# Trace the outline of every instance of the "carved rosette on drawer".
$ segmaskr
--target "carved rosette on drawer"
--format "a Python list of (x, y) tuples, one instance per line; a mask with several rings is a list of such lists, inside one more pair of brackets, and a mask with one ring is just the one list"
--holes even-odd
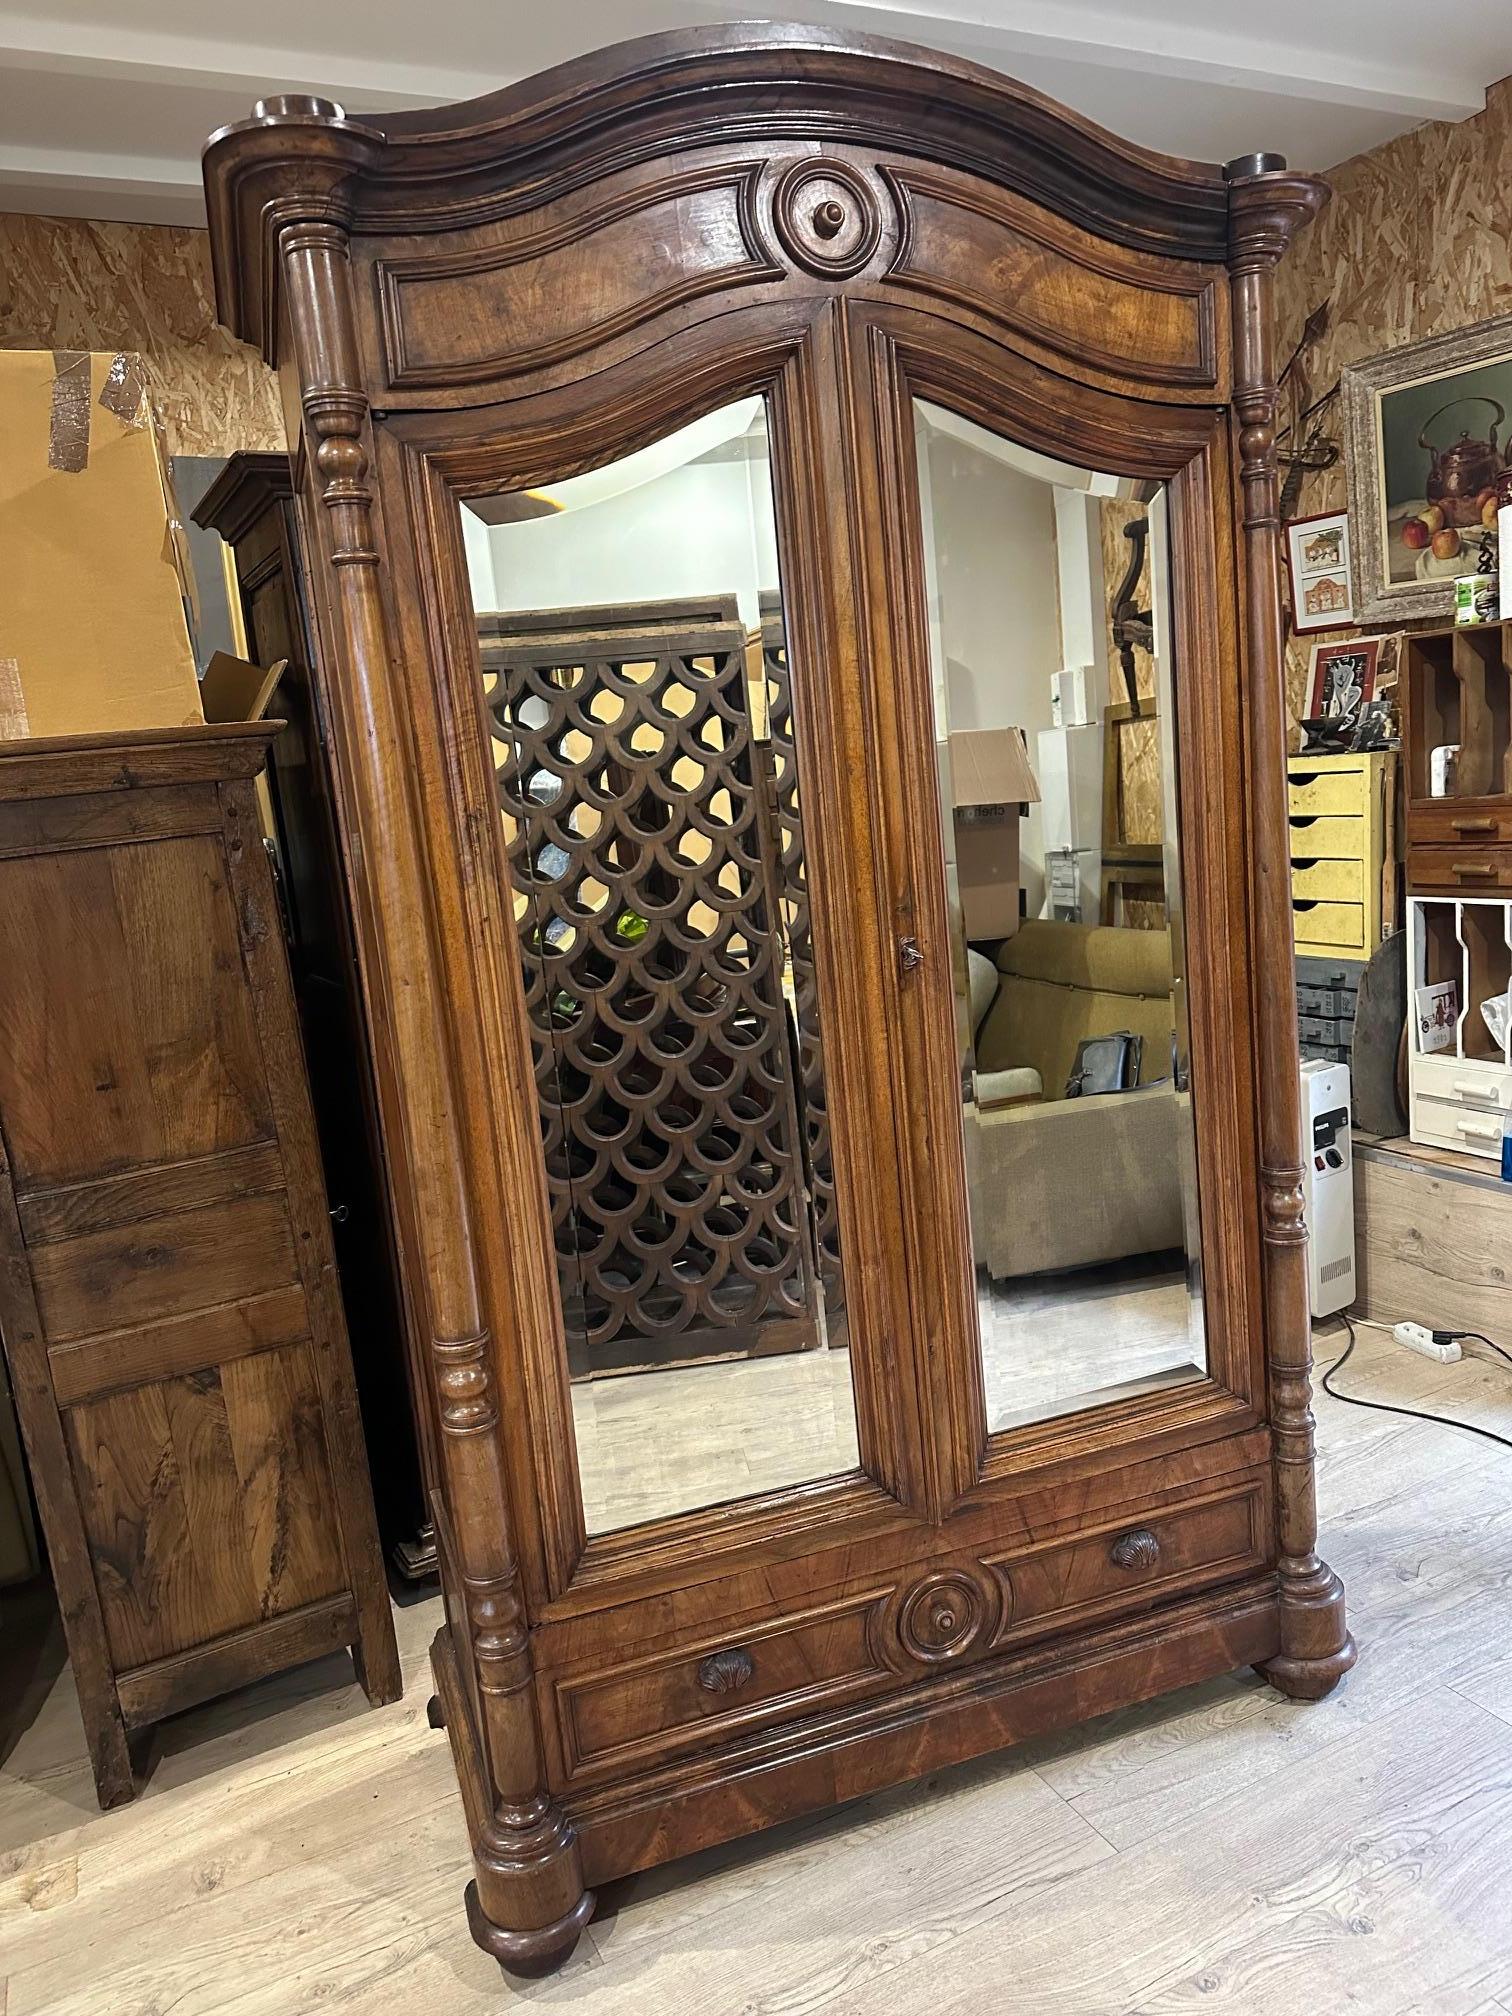
[(904, 1670), (960, 1663), (989, 1648), (1001, 1627), (1005, 1603), (1010, 1597), (1006, 1581), (977, 1564), (961, 1564), (929, 1574), (904, 1588), (888, 1607), (883, 1626), (887, 1656)]
[(863, 173), (849, 163), (833, 159), (808, 157), (795, 162), (779, 174), (772, 195), (773, 223), (782, 247), (797, 264), (823, 279), (839, 279), (858, 273), (875, 255), (883, 233), (883, 215), (878, 192)]

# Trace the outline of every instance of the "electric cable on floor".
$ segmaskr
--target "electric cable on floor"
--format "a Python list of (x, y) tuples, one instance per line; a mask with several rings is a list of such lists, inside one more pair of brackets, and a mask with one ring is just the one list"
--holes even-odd
[[(1347, 1363), (1358, 1341), (1354, 1323), (1347, 1313), (1341, 1312), (1341, 1319), (1349, 1334), (1349, 1342), (1342, 1354), (1325, 1369), (1320, 1378), (1321, 1388), (1332, 1397), (1346, 1404), (1464, 1430), (1512, 1450), (1512, 1439), (1474, 1423), (1446, 1416), (1342, 1393), (1329, 1382)], [(1510, 1355), (1479, 1333), (1462, 1331), (1449, 1333), (1455, 1337), (1472, 1337), (1481, 1342), (1490, 1344), (1492, 1349), (1512, 1362)]]

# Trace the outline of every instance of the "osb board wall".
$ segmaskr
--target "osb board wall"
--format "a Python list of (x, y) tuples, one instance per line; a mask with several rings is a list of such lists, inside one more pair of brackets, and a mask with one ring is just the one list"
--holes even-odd
[[(1119, 799), (1123, 830), (1115, 837), (1134, 844), (1158, 843), (1162, 833), (1162, 792), (1158, 728), (1153, 715), (1123, 724), (1118, 729)], [(1108, 646), (1110, 699), (1123, 702), (1127, 696), (1112, 630), (1115, 595), (1127, 570), (1131, 549), (1123, 527), (1146, 514), (1144, 504), (1128, 499), (1103, 499), (1100, 520), (1103, 568), (1108, 607)], [(1135, 651), (1135, 685), (1141, 698), (1154, 696), (1154, 665), (1148, 653)], [(1138, 608), (1151, 608), (1151, 567), (1148, 543), (1134, 592)]]
[[(1512, 77), (1491, 87), (1484, 112), (1462, 123), (1428, 125), (1329, 171), (1334, 198), (1281, 264), (1278, 281), (1279, 359), (1289, 358), (1308, 315), (1324, 301), (1329, 307), (1328, 331), (1308, 355), (1307, 372), (1315, 397), (1331, 386), (1344, 367), (1422, 338), (1443, 334), (1512, 310), (1512, 237), (1506, 224), (1512, 192)], [(1336, 468), (1305, 478), (1296, 516), (1344, 508), (1347, 500), (1343, 461)], [(1293, 720), (1301, 712), (1311, 645), (1315, 635), (1288, 643), (1288, 701)]]
[(207, 233), (189, 228), (136, 225), (0, 214), (0, 348), (136, 351), (143, 355), (168, 454), (224, 456), (238, 450), (278, 450), (285, 440), (275, 378), (256, 354), (215, 324)]

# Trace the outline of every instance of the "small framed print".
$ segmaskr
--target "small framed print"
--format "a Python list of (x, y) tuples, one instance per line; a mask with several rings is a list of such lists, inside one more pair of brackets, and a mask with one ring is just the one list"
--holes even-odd
[(1312, 649), (1307, 712), (1308, 722), (1336, 722), (1353, 731), (1374, 698), (1376, 678), (1383, 638), (1376, 636), (1314, 645)]
[(1355, 622), (1348, 513), (1336, 512), (1290, 521), (1285, 529), (1294, 629), (1298, 634), (1343, 628)]

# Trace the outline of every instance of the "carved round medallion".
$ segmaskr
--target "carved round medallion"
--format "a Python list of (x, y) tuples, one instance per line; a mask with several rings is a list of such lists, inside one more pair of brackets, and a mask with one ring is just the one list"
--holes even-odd
[(859, 171), (843, 162), (820, 158), (797, 161), (780, 175), (773, 194), (773, 219), (782, 245), (796, 262), (823, 278), (842, 278), (859, 270), (870, 260), (877, 248), (882, 232), (882, 214), (873, 188)]
[(996, 1622), (998, 1603), (991, 1584), (977, 1579), (964, 1570), (946, 1570), (928, 1576), (907, 1592), (898, 1610), (896, 1630), (902, 1647), (913, 1658), (929, 1665), (961, 1658), (989, 1636)]

